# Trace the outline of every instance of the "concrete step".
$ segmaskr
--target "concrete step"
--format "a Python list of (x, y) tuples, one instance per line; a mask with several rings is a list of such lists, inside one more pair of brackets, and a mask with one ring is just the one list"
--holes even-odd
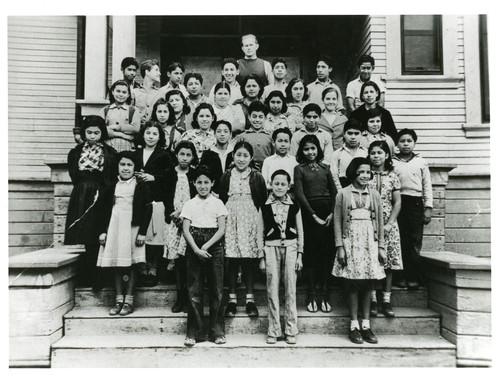
[(379, 343), (374, 345), (366, 343), (359, 345), (351, 343), (345, 335), (299, 335), (297, 345), (291, 345), (281, 342), (271, 346), (265, 343), (265, 334), (259, 335), (228, 335), (227, 343), (223, 345), (216, 345), (210, 342), (199, 343), (190, 349), (183, 346), (184, 335), (160, 335), (66, 336), (52, 346), (51, 360), (53, 368), (116, 367), (137, 368), (170, 367), (174, 368), (227, 367), (413, 367), (455, 367), (455, 346), (439, 336), (431, 335), (379, 335)]
[[(187, 315), (183, 313), (179, 314), (172, 313), (170, 308), (148, 307), (137, 307), (131, 315), (125, 317), (108, 315), (109, 307), (91, 307), (85, 306), (75, 308), (64, 316), (64, 325), (65, 335), (75, 336), (92, 335), (128, 335), (132, 334), (153, 335), (159, 335), (186, 334)], [(385, 318), (382, 314), (372, 320), (372, 328), (376, 334), (393, 335), (403, 334), (412, 335), (421, 334), (438, 335), (440, 331), (440, 319), (439, 314), (427, 308), (405, 307), (395, 307), (396, 318)], [(304, 309), (298, 308), (298, 324), (299, 332), (305, 334), (344, 334), (349, 327), (349, 314), (347, 308), (335, 308), (329, 313), (310, 313)], [(266, 334), (268, 325), (267, 314), (267, 307), (259, 307), (259, 317), (250, 319), (246, 314), (243, 307), (239, 307), (239, 312), (235, 318), (226, 318), (225, 326), (227, 335), (244, 334)], [(208, 316), (208, 307), (205, 311)]]
[[(160, 285), (150, 288), (137, 288), (135, 298), (135, 304), (138, 306), (161, 307), (171, 307), (175, 302), (177, 295), (176, 290), (174, 285)], [(114, 305), (115, 296), (114, 289), (110, 288), (104, 288), (98, 294), (94, 294), (90, 288), (75, 288), (75, 306), (104, 306), (108, 307)], [(428, 304), (427, 288), (421, 288), (415, 291), (409, 291), (405, 289), (394, 288), (392, 294), (391, 301), (393, 306), (404, 307), (421, 307), (426, 308)], [(330, 291), (330, 302), (333, 307), (346, 306), (346, 301), (344, 290), (339, 286), (333, 286)], [(267, 305), (267, 297), (265, 285), (259, 283), (255, 285), (255, 301), (257, 305), (262, 306)], [(297, 302), (299, 306), (304, 305), (308, 297), (306, 287), (302, 286), (297, 286)], [(238, 303), (242, 306), (245, 302), (245, 289), (243, 286), (238, 288)], [(207, 299), (207, 295), (205, 295), (205, 302)]]

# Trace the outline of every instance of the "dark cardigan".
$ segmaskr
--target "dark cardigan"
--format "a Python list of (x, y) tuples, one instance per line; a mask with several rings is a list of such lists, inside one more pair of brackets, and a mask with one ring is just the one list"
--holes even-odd
[(156, 147), (146, 163), (147, 164), (143, 164), (143, 156), (144, 150), (142, 147), (136, 151), (137, 159), (136, 171), (140, 171), (141, 169), (146, 173), (153, 175), (155, 178), (155, 182), (147, 182), (150, 186), (153, 200), (158, 202), (163, 200), (166, 195), (166, 191), (167, 187), (166, 182), (166, 173), (174, 167), (174, 165), (168, 153), (164, 150), (158, 147)]
[[(377, 107), (381, 112), (381, 132), (388, 134), (397, 144), (397, 130), (391, 114), (388, 110), (382, 107), (377, 105)], [(368, 110), (366, 109), (365, 104), (363, 104), (351, 113), (350, 118), (357, 120), (362, 124), (363, 130), (367, 130)]]
[[(263, 177), (259, 171), (252, 169), (249, 177), (250, 183), (251, 197), (258, 211), (265, 202), (267, 198), (267, 190), (266, 183)], [(230, 184), (231, 168), (225, 172), (221, 178), (219, 186), (219, 197), (225, 205), (228, 199), (228, 195)]]
[[(139, 226), (139, 235), (146, 235), (152, 215), (152, 198), (149, 183), (140, 183), (138, 182), (135, 188), (133, 200), (132, 219), (131, 225), (135, 226)], [(115, 197), (116, 181), (114, 184), (109, 186), (105, 189), (100, 202), (100, 219), (99, 224), (101, 229), (99, 233), (107, 233), (108, 228), (111, 217)]]
[[(170, 216), (174, 209), (174, 202), (176, 186), (178, 179), (178, 175), (176, 170), (173, 168), (167, 171), (165, 177), (166, 183), (166, 187), (164, 199), (163, 199), (165, 207), (165, 222), (170, 224), (171, 220)], [(189, 183), (190, 197), (193, 198), (196, 196), (196, 189), (194, 185), (194, 168), (190, 168), (188, 171), (187, 176)]]
[[(221, 165), (219, 155), (215, 152), (211, 150), (207, 150), (203, 152), (200, 161), (200, 166), (204, 165), (208, 167), (212, 173), (215, 179), (214, 187), (212, 189), (214, 192), (219, 194), (219, 188), (220, 180), (224, 172)], [(225, 170), (229, 169), (233, 161), (233, 155), (231, 151), (226, 157)]]
[[(108, 185), (112, 184), (116, 182), (117, 172), (117, 168), (116, 157), (117, 153), (114, 148), (104, 143), (103, 144), (104, 163), (103, 168), (103, 181), (104, 185)], [(80, 159), (84, 143), (80, 143), (69, 151), (67, 159), (68, 163), (68, 169), (71, 180), (74, 186), (80, 182), (78, 166), (79, 160)]]

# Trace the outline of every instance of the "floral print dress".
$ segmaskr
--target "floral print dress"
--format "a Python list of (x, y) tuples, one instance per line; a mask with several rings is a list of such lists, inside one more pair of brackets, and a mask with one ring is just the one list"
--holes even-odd
[[(369, 187), (374, 190), (378, 191), (381, 197), (384, 224), (386, 224), (392, 212), (393, 207), (392, 202), (392, 197), (393, 191), (400, 190), (401, 187), (399, 178), (395, 173), (388, 171), (384, 171), (380, 172), (373, 172), (373, 177), (369, 183)], [(398, 270), (402, 270), (403, 266), (400, 241), (400, 235), (397, 220), (391, 226), (389, 231), (384, 231), (384, 238), (386, 247), (387, 261), (384, 269)]]
[(252, 199), (250, 185), (250, 175), (251, 171), (249, 167), (246, 172), (240, 172), (235, 169), (231, 170), (230, 183), (226, 207), (229, 213), (226, 226), (225, 241), (226, 252), (225, 257), (230, 258), (258, 258), (258, 246), (257, 242), (258, 226), (258, 212)]
[[(165, 225), (165, 246), (164, 257), (170, 260), (176, 259), (180, 256), (184, 256), (186, 249), (186, 242), (182, 232), (182, 225), (178, 227), (173, 220)], [(178, 179), (176, 185), (174, 201), (174, 211), (181, 210), (185, 203), (191, 198), (190, 195), (189, 183), (187, 174), (183, 173), (178, 173), (177, 175)]]

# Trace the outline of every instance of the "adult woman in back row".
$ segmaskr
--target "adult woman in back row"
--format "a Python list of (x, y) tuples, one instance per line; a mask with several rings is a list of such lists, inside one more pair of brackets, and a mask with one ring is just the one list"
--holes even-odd
[(377, 107), (381, 112), (381, 121), (382, 127), (380, 131), (388, 135), (397, 143), (397, 130), (391, 114), (388, 110), (376, 104), (381, 94), (380, 89), (376, 83), (372, 81), (367, 81), (362, 85), (360, 93), (360, 98), (363, 104), (351, 113), (350, 118), (357, 120), (362, 123), (364, 131), (367, 129), (368, 111)]

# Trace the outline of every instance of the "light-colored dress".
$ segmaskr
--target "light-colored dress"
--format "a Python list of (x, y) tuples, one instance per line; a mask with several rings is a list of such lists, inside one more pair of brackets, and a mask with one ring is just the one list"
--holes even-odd
[[(182, 232), (182, 226), (179, 227), (172, 221), (166, 224), (165, 229), (165, 245), (164, 258), (171, 260), (177, 259), (180, 256), (184, 256), (186, 249), (186, 242)], [(174, 211), (181, 210), (184, 205), (190, 198), (189, 180), (186, 173), (178, 173), (174, 199)]]
[[(393, 209), (392, 200), (393, 191), (397, 191), (401, 188), (399, 179), (395, 173), (387, 171), (381, 172), (373, 172), (373, 177), (368, 184), (370, 188), (379, 192), (381, 199), (384, 225), (387, 223)], [(385, 269), (398, 270), (403, 270), (403, 264), (401, 250), (400, 235), (397, 221), (395, 221), (388, 232), (384, 232), (384, 236), (387, 258)]]
[(385, 275), (384, 269), (380, 264), (378, 260), (378, 244), (375, 240), (370, 207), (370, 198), (369, 194), (362, 194), (361, 202), (357, 200), (354, 193), (352, 193), (351, 203), (352, 207), (350, 218), (351, 223), (349, 229), (349, 235), (343, 240), (347, 265), (343, 268), (336, 257), (332, 272), (333, 276), (354, 280), (384, 279)]
[(296, 131), (301, 129), (305, 127), (303, 123), (303, 117), (302, 113), (303, 109), (307, 103), (303, 101), (299, 103), (291, 102), (293, 103), (287, 103), (287, 105), (288, 109), (286, 113), (286, 117), (291, 121), (293, 122)]
[(128, 267), (134, 264), (145, 262), (145, 245), (138, 247), (135, 243), (140, 226), (132, 226), (133, 201), (135, 189), (137, 182), (135, 178), (125, 181), (119, 180), (116, 186), (114, 198), (115, 202), (113, 207), (105, 245), (100, 247), (97, 263), (97, 267)]
[(226, 252), (225, 257), (230, 258), (258, 258), (258, 245), (257, 241), (258, 229), (258, 212), (252, 199), (250, 185), (250, 169), (244, 172), (240, 172), (234, 169), (231, 172), (228, 195), (228, 199), (226, 206), (229, 213), (227, 220), (225, 238), (225, 244)]
[(204, 151), (210, 149), (216, 145), (216, 140), (214, 132), (210, 129), (206, 131), (199, 129), (192, 129), (187, 131), (182, 134), (181, 140), (187, 140), (193, 143), (196, 149), (198, 158), (200, 159)]

